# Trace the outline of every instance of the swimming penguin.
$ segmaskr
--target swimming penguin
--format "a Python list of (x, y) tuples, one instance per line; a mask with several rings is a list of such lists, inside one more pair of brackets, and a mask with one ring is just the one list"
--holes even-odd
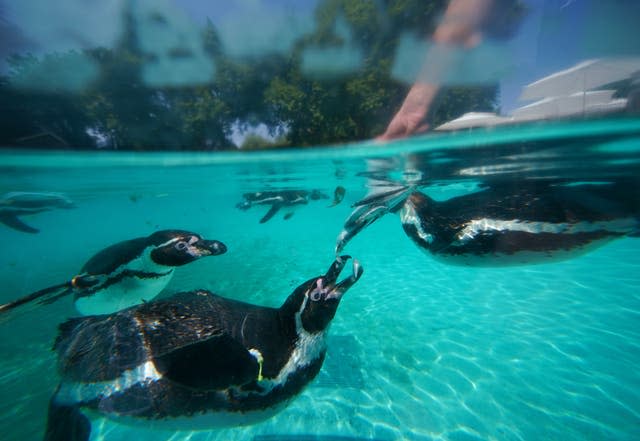
[(336, 206), (341, 203), (344, 198), (346, 192), (345, 188), (341, 186), (337, 186), (334, 191), (334, 199), (332, 203), (329, 207), (333, 207)]
[(7, 193), (0, 197), (0, 222), (9, 227), (18, 231), (29, 233), (38, 233), (39, 230), (24, 223), (18, 216), (34, 214), (59, 208), (67, 209), (74, 208), (75, 204), (67, 197), (61, 193), (35, 192), (13, 192)]
[(146, 303), (109, 315), (74, 318), (62, 324), (53, 348), (57, 353), (61, 382), (50, 401), (45, 441), (88, 440), (92, 430), (91, 423), (85, 413), (97, 413), (123, 423), (142, 423), (151, 428), (178, 430), (194, 430), (256, 423), (273, 415), (286, 406), (319, 373), (325, 357), (327, 332), (342, 297), (364, 272), (354, 259), (351, 275), (341, 281), (337, 280), (350, 256), (341, 256), (336, 259), (325, 274), (311, 278), (296, 288), (279, 308), (263, 307), (221, 297), (204, 290), (181, 293), (171, 298)]
[[(268, 212), (260, 219), (260, 223), (264, 223), (271, 219), (282, 207), (289, 207), (297, 205), (305, 205), (310, 200), (328, 199), (329, 197), (320, 191), (316, 190), (307, 191), (305, 190), (282, 190), (278, 191), (266, 191), (251, 193), (246, 193), (243, 195), (244, 201), (237, 204), (236, 207), (243, 210), (247, 210), (254, 205), (270, 205)], [(286, 213), (285, 220), (290, 218), (294, 213)]]
[(77, 310), (84, 315), (110, 313), (153, 299), (166, 287), (172, 277), (175, 267), (182, 266), (202, 257), (223, 254), (227, 249), (223, 243), (216, 240), (205, 240), (198, 234), (180, 230), (161, 230), (148, 236), (119, 242), (100, 251), (88, 260), (77, 275), (69, 281), (41, 290), (0, 306), (0, 314), (24, 305), (51, 303), (70, 294), (74, 294), (74, 303)]
[(617, 238), (636, 235), (640, 226), (640, 197), (629, 191), (622, 183), (599, 183), (555, 184), (523, 183), (516, 185), (496, 185), (481, 191), (438, 202), (417, 190), (395, 205), (371, 204), (362, 206), (350, 217), (338, 239), (338, 249), (342, 249), (347, 242), (364, 227), (388, 212), (399, 211), (404, 231), (419, 247), (438, 259), (454, 264), (481, 266), (499, 266), (549, 262), (575, 257)]

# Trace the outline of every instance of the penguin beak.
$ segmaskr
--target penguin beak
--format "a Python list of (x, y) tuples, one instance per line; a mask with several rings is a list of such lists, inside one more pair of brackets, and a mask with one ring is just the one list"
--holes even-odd
[(324, 288), (327, 292), (326, 299), (331, 299), (331, 298), (339, 300), (359, 279), (363, 273), (363, 269), (358, 260), (354, 259), (352, 265), (352, 274), (347, 278), (337, 283), (337, 279), (347, 262), (352, 257), (344, 255), (345, 256), (338, 256), (323, 278), (323, 282)]
[(224, 254), (228, 250), (225, 244), (219, 241), (215, 240), (199, 240), (194, 244), (197, 249), (199, 253), (199, 257)]

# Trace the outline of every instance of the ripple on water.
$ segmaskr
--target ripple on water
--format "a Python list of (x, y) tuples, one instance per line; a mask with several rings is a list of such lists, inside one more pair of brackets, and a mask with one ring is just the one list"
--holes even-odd
[[(371, 234), (380, 240), (372, 244), (360, 236), (349, 253), (362, 258), (365, 274), (345, 297), (331, 327), (331, 336), (344, 337), (351, 343), (334, 346), (336, 358), (325, 365), (321, 378), (279, 415), (255, 426), (203, 432), (164, 432), (118, 426), (105, 420), (98, 420), (96, 439), (154, 441), (251, 441), (258, 435), (298, 434), (346, 436), (384, 440), (466, 440), (527, 441), (535, 439), (591, 440), (610, 439), (640, 439), (640, 335), (637, 324), (640, 313), (640, 273), (636, 241), (624, 240), (586, 256), (560, 264), (501, 269), (475, 269), (452, 267), (436, 262), (420, 252), (397, 229), (397, 223), (382, 221)], [(316, 256), (317, 249), (295, 249), (266, 234), (257, 245), (285, 276), (273, 280), (273, 265), (265, 265), (265, 254), (248, 252), (252, 245), (246, 243), (236, 251), (246, 264), (238, 269), (221, 255), (217, 266), (194, 267), (195, 272), (182, 271), (175, 286), (205, 282), (212, 290), (248, 301), (276, 306), (302, 281), (325, 270), (333, 256)], [(54, 362), (46, 346), (32, 350), (34, 356), (0, 360), (2, 395), (17, 398), (0, 400), (0, 423), (9, 429), (34, 418), (43, 422), (52, 379), (37, 380), (43, 370), (50, 370)], [(347, 370), (360, 371), (360, 381), (335, 368), (342, 364)], [(41, 436), (42, 425), (28, 434)], [(52, 330), (40, 340), (50, 343)], [(7, 440), (22, 439), (12, 431)], [(388, 254), (377, 252), (387, 245)]]

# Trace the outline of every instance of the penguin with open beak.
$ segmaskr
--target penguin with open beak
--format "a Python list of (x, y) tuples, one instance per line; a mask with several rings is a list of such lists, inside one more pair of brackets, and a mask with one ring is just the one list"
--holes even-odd
[(339, 256), (325, 274), (316, 276), (300, 284), (278, 308), (255, 305), (219, 296), (204, 290), (180, 293), (170, 298), (150, 302), (108, 315), (73, 318), (62, 324), (53, 349), (57, 352), (61, 382), (50, 402), (45, 441), (89, 440), (93, 431), (90, 416), (97, 413), (124, 424), (142, 423), (153, 429), (194, 430), (256, 423), (279, 412), (306, 387), (319, 373), (326, 354), (328, 330), (343, 296), (362, 277), (363, 271), (357, 260), (353, 261), (352, 274), (337, 281), (350, 256)]

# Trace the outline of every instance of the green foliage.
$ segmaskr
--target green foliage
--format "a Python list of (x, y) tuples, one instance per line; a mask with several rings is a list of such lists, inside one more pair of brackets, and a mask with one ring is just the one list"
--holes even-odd
[[(119, 44), (110, 49), (99, 48), (64, 54), (50, 54), (42, 58), (26, 55), (13, 57), (10, 61), (12, 75), (0, 79), (0, 146), (26, 145), (23, 141), (41, 133), (48, 133), (68, 148), (91, 148), (100, 147), (136, 150), (235, 149), (230, 140), (233, 126), (244, 128), (262, 123), (266, 124), (276, 142), (253, 134), (245, 138), (242, 149), (283, 146), (310, 146), (366, 139), (381, 134), (406, 95), (408, 86), (393, 79), (390, 75), (399, 38), (407, 31), (428, 35), (445, 5), (445, 0), (403, 0), (375, 1), (323, 0), (315, 12), (315, 28), (299, 38), (290, 54), (266, 56), (249, 60), (234, 59), (227, 55), (212, 21), (208, 21), (202, 32), (202, 47), (215, 66), (215, 75), (208, 84), (173, 87), (152, 87), (145, 83), (142, 75), (145, 65), (153, 60), (139, 49), (133, 20), (125, 16), (126, 28)], [(72, 58), (78, 65), (97, 66), (97, 74), (79, 90), (15, 87), (15, 80), (29, 72), (48, 72), (42, 66), (63, 66)], [(438, 110), (431, 118), (435, 124), (454, 118), (467, 111), (495, 109), (496, 87), (451, 88), (442, 94)], [(311, 48), (344, 50), (363, 55), (355, 70), (311, 76), (301, 68), (304, 52)]]
[(246, 136), (240, 146), (240, 149), (245, 150), (274, 149), (273, 148), (281, 147), (286, 144), (286, 140), (282, 137), (276, 138), (272, 140), (264, 137), (256, 133), (251, 133)]

